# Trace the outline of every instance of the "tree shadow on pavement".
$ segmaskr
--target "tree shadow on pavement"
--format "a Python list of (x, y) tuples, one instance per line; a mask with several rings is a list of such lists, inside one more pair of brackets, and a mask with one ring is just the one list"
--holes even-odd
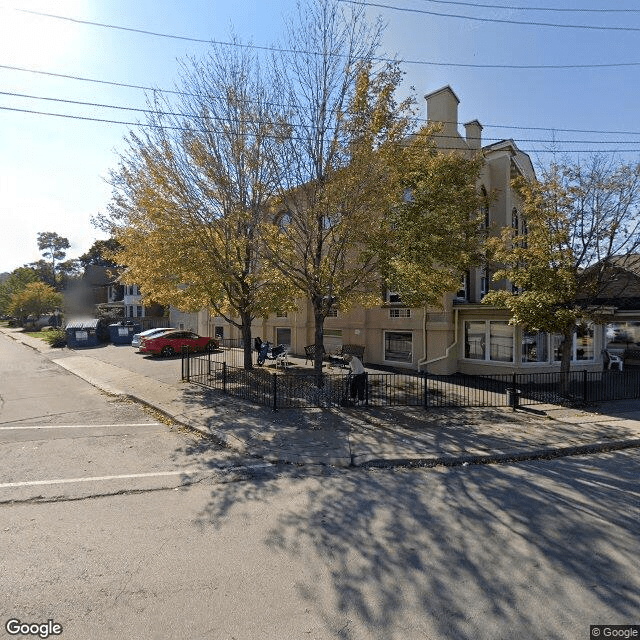
[[(634, 622), (640, 609), (640, 564), (637, 553), (640, 525), (637, 481), (638, 453), (632, 452), (500, 466), (485, 465), (435, 469), (391, 470), (326, 470), (322, 478), (251, 479), (217, 486), (197, 523), (200, 527), (221, 527), (236, 509), (244, 509), (257, 502), (264, 508), (277, 508), (275, 523), (261, 543), (281, 557), (282, 563), (306, 568), (292, 575), (298, 592), (323, 621), (327, 632), (337, 638), (525, 638), (555, 639), (588, 637), (589, 624)], [(293, 486), (296, 490), (295, 504), (287, 501)]]

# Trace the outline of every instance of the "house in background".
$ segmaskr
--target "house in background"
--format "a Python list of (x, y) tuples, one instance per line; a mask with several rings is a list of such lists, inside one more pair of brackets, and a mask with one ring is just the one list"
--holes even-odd
[(123, 311), (123, 287), (118, 281), (118, 274), (113, 268), (95, 265), (87, 265), (80, 279), (74, 280), (64, 293), (65, 299), (65, 311), (67, 315), (94, 317), (98, 306), (109, 310), (112, 317), (122, 317)]
[(145, 329), (154, 328), (160, 326), (166, 326), (168, 322), (165, 312), (165, 307), (158, 304), (144, 305), (142, 299), (142, 295), (138, 286), (134, 284), (123, 284), (123, 297), (124, 317), (127, 321), (133, 319)]
[[(459, 290), (445, 296), (441, 309), (410, 308), (403, 304), (397, 293), (388, 290), (383, 304), (377, 308), (352, 310), (346, 314), (335, 308), (324, 323), (324, 344), (327, 351), (337, 350), (344, 344), (356, 344), (365, 346), (365, 361), (372, 364), (447, 375), (457, 372), (471, 374), (499, 374), (530, 371), (541, 372), (558, 370), (560, 336), (532, 332), (510, 325), (508, 311), (480, 303), (490, 287), (509, 287), (510, 282), (491, 283), (491, 273), (479, 267), (466, 273)], [(481, 193), (492, 194), (483, 212), (483, 225), (487, 232), (498, 234), (507, 226), (519, 234), (527, 234), (526, 224), (520, 214), (521, 204), (510, 183), (518, 175), (530, 180), (536, 177), (529, 155), (520, 150), (512, 139), (482, 146), (482, 125), (476, 120), (465, 123), (463, 136), (458, 129), (458, 96), (447, 86), (426, 95), (428, 121), (441, 124), (442, 128), (435, 137), (436, 144), (444, 151), (453, 150), (470, 155), (482, 151), (485, 159), (478, 186)], [(304, 355), (304, 346), (314, 343), (314, 321), (311, 305), (299, 300), (298, 311), (278, 314), (254, 321), (251, 333), (265, 340), (288, 345), (292, 353)], [(573, 347), (573, 368), (601, 370), (604, 329), (600, 325), (586, 324), (579, 328)], [(171, 317), (173, 325), (206, 335), (228, 338), (240, 338), (239, 330), (219, 318), (212, 318), (204, 311), (194, 314), (181, 314), (172, 310)]]

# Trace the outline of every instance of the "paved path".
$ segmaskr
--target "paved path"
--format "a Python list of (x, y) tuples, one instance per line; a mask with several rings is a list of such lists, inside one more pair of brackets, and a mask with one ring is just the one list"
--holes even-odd
[(640, 400), (603, 403), (596, 411), (584, 411), (545, 405), (532, 411), (491, 408), (457, 409), (389, 408), (289, 409), (276, 412), (180, 380), (180, 362), (176, 361), (175, 381), (165, 377), (161, 380), (100, 360), (100, 350), (53, 349), (43, 342), (14, 329), (0, 328), (2, 333), (37, 350), (57, 364), (108, 393), (132, 398), (160, 411), (179, 423), (207, 434), (235, 450), (271, 461), (295, 464), (362, 465), (416, 465), (459, 464), (556, 456), (640, 446)]

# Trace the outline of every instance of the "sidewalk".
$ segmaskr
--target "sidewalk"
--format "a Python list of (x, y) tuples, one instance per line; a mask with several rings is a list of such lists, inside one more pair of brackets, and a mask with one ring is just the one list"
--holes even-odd
[(179, 380), (179, 365), (176, 361), (176, 381), (168, 383), (101, 361), (96, 352), (53, 349), (47, 344), (13, 329), (0, 328), (0, 332), (40, 352), (58, 365), (107, 393), (134, 399), (164, 414), (176, 422), (206, 434), (232, 449), (273, 462), (298, 464), (406, 466), (475, 463), (577, 454), (640, 446), (640, 401), (605, 403), (592, 412), (547, 405), (538, 407), (533, 411), (492, 408), (455, 409), (442, 410), (405, 407), (385, 408), (286, 409), (276, 412)]

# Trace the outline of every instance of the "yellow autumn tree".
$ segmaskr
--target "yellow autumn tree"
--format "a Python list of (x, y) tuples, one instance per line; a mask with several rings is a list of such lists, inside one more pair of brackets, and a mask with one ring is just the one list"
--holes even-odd
[(569, 373), (574, 335), (580, 322), (586, 320), (602, 322), (603, 302), (608, 306), (616, 304), (609, 293), (613, 284), (617, 295), (625, 295), (618, 268), (635, 261), (640, 244), (640, 165), (621, 163), (601, 155), (596, 155), (588, 159), (553, 163), (541, 172), (540, 179), (533, 181), (517, 180), (514, 185), (523, 203), (522, 213), (527, 233), (516, 235), (513, 229), (505, 229), (501, 236), (489, 241), (489, 249), (496, 266), (494, 280), (507, 280), (513, 285), (511, 290), (491, 291), (482, 301), (509, 309), (512, 322), (530, 330), (559, 334), (562, 338), (559, 347), (562, 372)]
[(183, 63), (179, 104), (155, 99), (144, 132), (128, 136), (128, 151), (122, 154), (120, 165), (110, 178), (115, 192), (108, 212), (99, 218), (99, 223), (122, 247), (112, 257), (117, 263), (126, 266), (126, 279), (139, 285), (146, 299), (190, 311), (207, 308), (240, 329), (244, 342), (244, 365), (251, 368), (251, 326), (253, 319), (292, 305), (287, 285), (279, 275), (260, 259), (261, 225), (274, 189), (270, 160), (274, 155), (271, 147), (277, 142), (279, 127), (271, 109), (274, 99), (270, 83), (264, 81), (258, 62), (246, 48), (214, 46), (203, 59), (192, 59)]
[(8, 306), (8, 313), (23, 321), (31, 315), (37, 318), (46, 313), (50, 313), (63, 306), (63, 296), (52, 287), (42, 282), (31, 282), (22, 289), (13, 295)]

